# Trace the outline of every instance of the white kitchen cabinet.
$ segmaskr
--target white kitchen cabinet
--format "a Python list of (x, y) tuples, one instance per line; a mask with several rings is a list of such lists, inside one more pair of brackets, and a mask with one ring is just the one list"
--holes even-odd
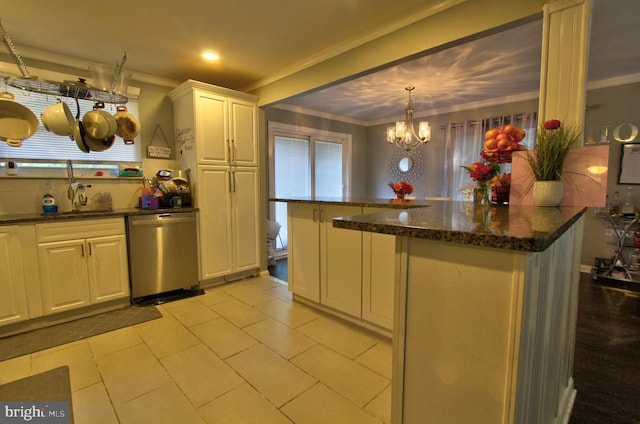
[(55, 222), (36, 225), (37, 244), (40, 279), (44, 314), (51, 314), (116, 299), (129, 297), (128, 270), (124, 220), (121, 218), (109, 219)]
[(362, 300), (362, 232), (352, 231), (334, 228), (332, 222), (333, 217), (362, 214), (362, 207), (348, 206), (288, 203), (289, 219), (289, 287), (292, 292), (305, 298), (356, 317), (361, 318)]
[(201, 279), (205, 280), (259, 268), (258, 211), (258, 174), (256, 168), (239, 168), (233, 169), (226, 167), (198, 166), (197, 179), (199, 197), (197, 205), (200, 209), (200, 241)]
[(238, 278), (258, 273), (260, 265), (260, 248), (265, 242), (265, 236), (260, 233), (259, 216), (259, 189), (260, 185), (257, 143), (257, 98), (251, 95), (195, 81), (188, 80), (168, 94), (174, 103), (174, 125), (176, 133), (176, 147), (179, 151), (178, 160), (182, 168), (197, 170), (192, 176), (194, 205), (199, 208), (199, 238), (200, 278), (201, 282)]
[[(378, 233), (363, 232), (362, 266), (363, 272), (362, 289), (362, 319), (374, 323), (389, 330), (393, 330), (394, 294), (394, 284), (399, 262), (396, 257), (396, 236)], [(364, 208), (363, 214), (382, 212), (388, 212), (390, 209), (376, 208)]]
[(189, 80), (179, 86), (169, 94), (174, 104), (174, 124), (176, 136), (176, 146), (179, 150), (181, 158), (191, 166), (196, 164), (219, 165), (258, 166), (257, 133), (257, 114), (256, 97), (247, 94), (195, 81)]
[(17, 226), (0, 226), (0, 326), (15, 323), (29, 319), (29, 311), (27, 301), (20, 242)]
[(287, 208), (288, 218), (288, 289), (295, 294), (315, 302), (320, 302), (320, 234), (318, 218), (318, 206), (314, 204), (300, 203), (289, 203)]
[(86, 240), (88, 251), (88, 269), (90, 296), (90, 302), (93, 304), (119, 298), (129, 297), (127, 252), (126, 239), (125, 235), (113, 235), (115, 236), (99, 237)]

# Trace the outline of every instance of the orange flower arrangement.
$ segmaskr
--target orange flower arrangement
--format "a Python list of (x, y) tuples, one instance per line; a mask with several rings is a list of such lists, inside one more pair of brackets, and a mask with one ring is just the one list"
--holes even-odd
[(404, 196), (413, 193), (414, 187), (413, 189), (413, 185), (409, 183), (404, 181), (399, 181), (401, 182), (391, 183), (388, 184), (394, 192), (398, 198), (404, 198)]

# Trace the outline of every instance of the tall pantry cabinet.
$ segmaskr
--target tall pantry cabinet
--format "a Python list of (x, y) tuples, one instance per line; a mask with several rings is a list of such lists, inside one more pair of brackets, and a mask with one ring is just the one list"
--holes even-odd
[(258, 274), (260, 265), (260, 244), (264, 237), (259, 237), (259, 185), (257, 135), (257, 97), (248, 94), (191, 80), (187, 80), (168, 94), (174, 104), (174, 126), (177, 159), (183, 170), (191, 169), (191, 180), (195, 206), (199, 208), (199, 236), (200, 282), (231, 279)]

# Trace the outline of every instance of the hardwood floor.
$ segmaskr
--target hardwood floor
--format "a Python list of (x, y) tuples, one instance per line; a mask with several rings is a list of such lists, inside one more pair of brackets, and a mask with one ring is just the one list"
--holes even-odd
[(268, 268), (270, 275), (283, 281), (288, 282), (288, 264), (286, 256), (285, 258), (277, 260), (275, 266), (269, 266)]
[[(608, 288), (594, 283), (590, 274), (581, 274), (576, 342), (573, 372), (577, 394), (570, 424), (640, 424), (640, 293), (631, 292)], [(278, 261), (278, 266), (270, 269), (271, 274), (280, 279), (287, 281), (286, 266), (286, 259)]]
[(570, 424), (627, 424), (640, 423), (640, 293), (610, 289), (594, 283), (589, 274), (581, 274), (578, 317), (574, 363), (574, 380), (578, 392)]

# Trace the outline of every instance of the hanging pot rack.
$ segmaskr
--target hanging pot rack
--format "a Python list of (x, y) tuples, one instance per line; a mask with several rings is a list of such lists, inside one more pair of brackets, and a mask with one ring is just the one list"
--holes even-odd
[[(97, 88), (87, 84), (83, 78), (78, 78), (78, 81), (71, 81), (67, 80), (60, 82), (48, 80), (44, 80), (30, 74), (15, 46), (0, 21), (0, 30), (4, 44), (13, 58), (22, 76), (22, 78), (4, 77), (6, 83), (12, 87), (31, 92), (49, 95), (96, 101), (115, 104), (123, 104), (127, 103), (128, 99), (125, 95), (118, 93), (113, 89), (108, 91)], [(126, 60), (126, 52), (114, 76), (114, 82), (120, 77)], [(114, 83), (111, 87), (115, 87)]]

